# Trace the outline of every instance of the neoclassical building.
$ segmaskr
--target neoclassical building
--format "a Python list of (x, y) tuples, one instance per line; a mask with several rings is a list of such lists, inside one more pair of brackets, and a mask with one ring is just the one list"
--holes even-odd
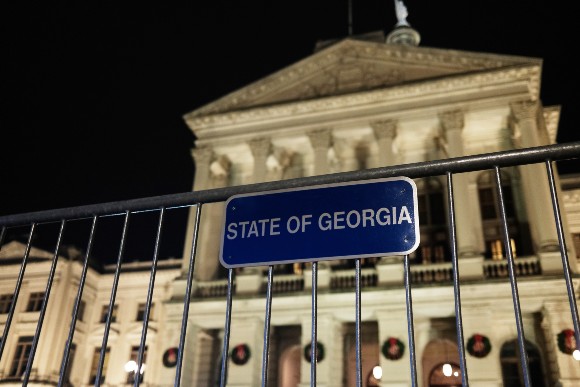
[[(543, 106), (540, 97), (542, 59), (421, 47), (418, 32), (402, 22), (386, 37), (381, 31), (318, 44), (311, 56), (191, 112), (183, 117), (197, 138), (192, 154), (196, 168), (193, 190), (200, 190), (426, 161), (556, 143), (560, 106)], [(519, 288), (526, 344), (534, 386), (580, 386), (580, 365), (569, 352), (572, 325), (545, 169), (541, 164), (502, 169), (502, 184)], [(454, 175), (454, 186), (464, 335), (467, 339), (467, 367), (471, 386), (521, 385), (516, 340), (517, 334), (506, 259), (501, 240), (501, 226), (495, 182), (489, 170)], [(424, 387), (460, 385), (450, 249), (445, 176), (417, 179), (421, 244), (411, 257), (415, 335), (419, 384)], [(362, 366), (364, 386), (411, 386), (402, 257), (378, 257), (362, 261)], [(182, 375), (182, 386), (216, 386), (219, 374), (225, 315), (226, 271), (218, 261), (224, 203), (203, 205)], [(312, 270), (310, 264), (296, 263), (274, 267), (269, 372), (269, 386), (310, 387), (308, 347), (310, 343)], [(318, 335), (320, 359), (317, 368), (317, 385), (331, 387), (355, 385), (354, 279), (353, 260), (320, 262), (318, 276)], [(182, 260), (163, 261), (157, 279), (152, 318), (147, 337), (146, 373), (142, 386), (173, 386), (175, 364), (168, 358), (178, 346), (194, 220), (192, 211)], [(260, 385), (265, 307), (266, 267), (236, 269), (227, 386), (252, 387)], [(105, 385), (126, 385), (132, 376), (123, 367), (134, 355), (139, 342), (148, 277), (146, 263), (130, 263), (117, 292), (118, 309), (111, 336)], [(68, 381), (73, 385), (93, 385), (104, 326), (103, 315), (111, 290), (113, 275), (111, 268), (103, 271), (89, 270), (84, 298), (85, 310), (77, 325)], [(18, 385), (38, 314), (38, 296), (43, 290), (42, 280), (25, 282), (0, 367), (0, 383)], [(577, 247), (580, 241), (580, 185), (576, 177), (564, 179), (560, 193), (574, 284), (578, 288)], [(49, 384), (57, 378), (60, 364), (52, 352), (62, 353), (67, 328), (55, 316), (45, 322), (46, 336), (35, 359), (34, 379)], [(70, 314), (82, 267), (74, 257), (61, 260), (48, 309)], [(15, 243), (2, 247), (0, 285), (0, 329), (5, 323), (23, 246)], [(30, 272), (43, 280), (50, 264), (50, 253), (35, 250)], [(451, 363), (451, 376), (443, 375), (442, 364)]]
[[(418, 33), (404, 24), (385, 37), (379, 32), (319, 44), (311, 56), (193, 111), (183, 117), (197, 138), (193, 156), (197, 167), (193, 190), (199, 190), (470, 155), (556, 143), (560, 106), (543, 106), (540, 97), (542, 59), (431, 48), (418, 46)], [(519, 380), (515, 342), (517, 335), (502, 236), (496, 188), (491, 171), (457, 174), (454, 179), (464, 332), (475, 355), (466, 355), (471, 386), (501, 386)], [(572, 356), (559, 350), (559, 337), (573, 327), (565, 289), (545, 165), (504, 168), (502, 178), (511, 244), (514, 251), (527, 345), (534, 385), (579, 385), (580, 367)], [(421, 244), (412, 256), (413, 304), (420, 385), (427, 386), (455, 385), (461, 379), (440, 373), (442, 363), (458, 364), (445, 182), (444, 176), (417, 179)], [(408, 343), (401, 258), (378, 257), (364, 259), (362, 274), (362, 344), (364, 385), (410, 386), (409, 353), (397, 346)], [(213, 385), (217, 379), (224, 317), (225, 272), (218, 260), (224, 208), (222, 203), (204, 206), (195, 272), (195, 294), (188, 343), (193, 349), (185, 361), (192, 366), (183, 374), (189, 385)], [(271, 386), (310, 386), (310, 366), (304, 354), (310, 342), (311, 318), (311, 269), (307, 263), (275, 266), (270, 365)], [(354, 384), (354, 273), (352, 261), (330, 261), (319, 264), (318, 338), (325, 353), (317, 368), (318, 386), (349, 386)], [(264, 319), (265, 266), (236, 270), (230, 348), (245, 344), (251, 355), (244, 365), (230, 362), (228, 386), (259, 386)], [(572, 270), (576, 272), (577, 262), (572, 233), (580, 232), (572, 191), (563, 195), (572, 227), (567, 227)], [(179, 324), (180, 308), (167, 303), (169, 324)], [(380, 382), (372, 375), (375, 365), (383, 368)]]

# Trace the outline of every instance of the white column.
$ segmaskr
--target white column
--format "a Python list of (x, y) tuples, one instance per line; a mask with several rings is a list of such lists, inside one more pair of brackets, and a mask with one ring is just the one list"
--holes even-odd
[[(468, 173), (453, 174), (453, 182), (457, 243), (458, 256), (460, 259), (459, 266), (459, 271), (462, 278), (483, 278), (483, 254), (478, 248), (477, 225), (482, 222), (478, 211), (472, 210), (472, 205), (469, 194), (469, 183), (470, 177)], [(448, 156), (453, 158), (464, 156), (464, 149), (462, 133), (464, 126), (464, 112), (460, 110), (452, 110), (441, 113), (439, 117), (447, 145)]]
[(331, 129), (320, 129), (307, 133), (314, 151), (314, 175), (320, 175), (329, 173), (328, 151), (332, 142)]
[(271, 140), (268, 138), (255, 138), (248, 142), (252, 155), (254, 159), (253, 180), (252, 182), (255, 183), (264, 182), (266, 177), (266, 162), (269, 155), (271, 151)]
[[(555, 226), (546, 169), (544, 164), (535, 164), (520, 167), (522, 179), (526, 209), (530, 223), (531, 232), (536, 252), (541, 253), (558, 251), (558, 241)], [(522, 101), (510, 105), (517, 125), (514, 129), (519, 131), (521, 147), (525, 148), (546, 145), (541, 143), (538, 131), (538, 103), (531, 101)]]
[(378, 143), (379, 152), (378, 155), (378, 165), (382, 167), (383, 166), (395, 165), (396, 163), (395, 155), (393, 149), (393, 141), (397, 134), (397, 120), (385, 120), (381, 121), (376, 121), (370, 123)]
[[(456, 211), (455, 215), (457, 232), (458, 253), (460, 257), (474, 257), (482, 254), (477, 248), (477, 236), (473, 224), (477, 222), (481, 223), (481, 219), (474, 219), (474, 214), (477, 211), (472, 211), (469, 199), (469, 174), (462, 173), (453, 175), (454, 200)], [(448, 154), (450, 158), (464, 156), (464, 149), (462, 133), (464, 126), (464, 113), (460, 110), (454, 110), (440, 113), (440, 120), (447, 144)]]
[[(192, 149), (191, 154), (194, 160), (195, 166), (194, 184), (192, 190), (204, 190), (209, 188), (210, 162), (213, 156), (213, 151), (211, 147), (205, 146)], [(195, 216), (196, 210), (194, 206), (189, 209), (186, 231), (186, 235), (184, 243), (182, 261), (182, 270), (184, 273), (188, 271), (189, 263), (189, 259), (191, 252), (191, 246), (193, 239), (193, 235), (195, 223)]]

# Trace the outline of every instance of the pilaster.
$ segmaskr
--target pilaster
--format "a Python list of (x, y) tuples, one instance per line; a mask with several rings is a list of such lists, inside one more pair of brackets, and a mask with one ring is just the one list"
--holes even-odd
[[(203, 205), (201, 214), (197, 256), (196, 260), (195, 275), (196, 280), (206, 281), (215, 279), (216, 274), (219, 266), (219, 241), (224, 213), (224, 203), (209, 203)], [(211, 178), (213, 187), (221, 187), (227, 184), (229, 177), (231, 164), (227, 156), (222, 155), (210, 164)], [(182, 271), (186, 271), (188, 267), (193, 233), (194, 219), (194, 209), (189, 211), (193, 214), (188, 227), (188, 232), (184, 248), (184, 254), (182, 267)]]
[(209, 180), (209, 175), (210, 171), (209, 167), (213, 156), (213, 149), (209, 146), (201, 146), (203, 147), (198, 147), (191, 150), (191, 155), (194, 160), (195, 164), (195, 176), (194, 181), (193, 190), (203, 190), (208, 188)]
[(233, 387), (253, 387), (260, 386), (263, 345), (263, 330), (264, 326), (263, 322), (259, 318), (235, 319), (232, 320), (232, 329), (230, 335), (230, 354), (234, 347), (240, 344), (247, 344), (250, 350), (250, 356), (246, 364), (240, 365), (234, 364), (228, 354), (228, 366), (227, 385)]
[[(204, 146), (191, 149), (191, 155), (195, 163), (195, 171), (194, 182), (192, 190), (204, 190), (209, 188), (210, 164), (214, 154), (212, 148), (208, 146)], [(189, 259), (191, 252), (191, 246), (193, 239), (193, 235), (195, 224), (195, 215), (196, 211), (195, 207), (190, 207), (189, 210), (182, 259), (182, 271), (187, 273), (189, 265)]]

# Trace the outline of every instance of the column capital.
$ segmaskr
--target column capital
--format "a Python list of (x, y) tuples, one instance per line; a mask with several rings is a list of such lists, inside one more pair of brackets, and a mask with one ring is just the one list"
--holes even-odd
[(213, 157), (213, 149), (211, 146), (203, 145), (198, 147), (191, 149), (191, 154), (197, 164), (204, 165), (209, 165), (210, 162)]
[(310, 140), (312, 147), (316, 149), (319, 148), (329, 148), (331, 144), (332, 140), (331, 131), (329, 128), (322, 128), (324, 129), (319, 129), (308, 132), (307, 134)]
[(394, 119), (390, 119), (386, 120), (383, 120), (370, 122), (370, 125), (377, 139), (381, 139), (388, 138), (392, 139), (397, 136), (397, 131), (398, 121)]
[(221, 177), (228, 176), (231, 168), (231, 162), (226, 155), (221, 155), (215, 160), (211, 163), (210, 168), (211, 173), (215, 177)]
[(261, 137), (259, 138), (255, 138), (248, 141), (249, 146), (252, 154), (255, 159), (261, 157), (265, 158), (270, 154), (271, 150), (271, 139), (266, 137)]
[(443, 131), (445, 132), (449, 130), (462, 130), (464, 127), (464, 118), (465, 114), (463, 110), (459, 109), (445, 111), (439, 114), (439, 117)]
[(539, 105), (537, 101), (527, 100), (523, 100), (525, 101), (521, 101), (515, 102), (510, 104), (512, 113), (516, 120), (517, 121), (531, 120), (535, 120), (537, 116)]

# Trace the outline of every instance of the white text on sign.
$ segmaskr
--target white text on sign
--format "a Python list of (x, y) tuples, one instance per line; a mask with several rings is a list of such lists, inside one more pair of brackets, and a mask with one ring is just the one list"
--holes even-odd
[[(414, 223), (406, 205), (399, 208), (395, 207), (387, 208), (354, 210), (348, 211), (338, 211), (331, 213), (326, 212), (319, 215), (317, 220), (314, 224), (322, 231), (340, 230), (347, 228), (353, 229), (361, 227), (365, 228), (368, 227), (385, 226), (401, 224), (405, 222), (409, 224)], [(299, 216), (294, 215), (290, 217), (284, 222), (286, 227), (281, 228), (282, 218), (277, 218), (263, 219), (248, 221), (232, 222), (227, 225), (227, 239), (262, 237), (280, 235), (284, 229), (290, 234), (302, 233), (307, 232), (308, 228), (313, 226), (312, 217), (312, 213)]]

